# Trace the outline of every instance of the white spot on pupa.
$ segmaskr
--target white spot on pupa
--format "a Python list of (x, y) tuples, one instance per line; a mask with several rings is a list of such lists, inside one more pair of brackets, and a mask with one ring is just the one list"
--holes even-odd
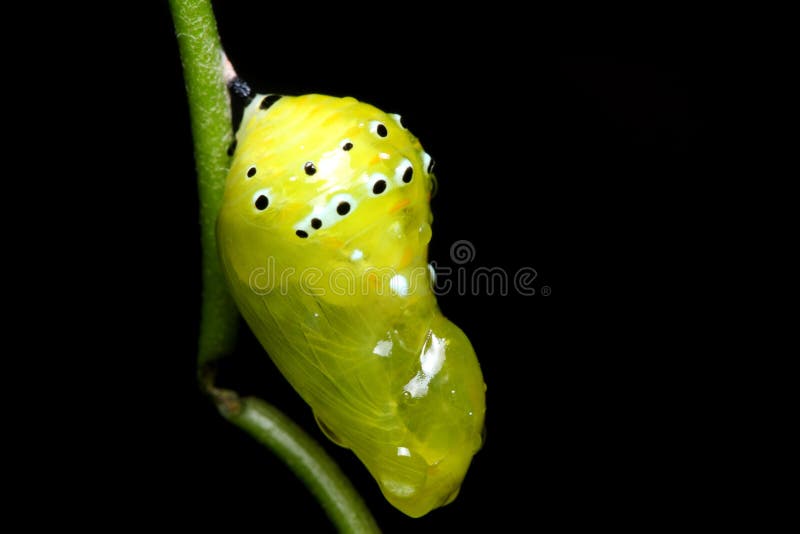
[(380, 152), (379, 155), (380, 159), (384, 159), (385, 160), (390, 159), (391, 156), (387, 153)]
[(320, 317), (319, 316), (319, 313), (315, 312), (314, 312), (313, 316), (316, 318)]
[(410, 394), (414, 398), (419, 398), (427, 394), (429, 381), (422, 373), (417, 373), (404, 387), (404, 392)]
[(394, 176), (394, 180), (397, 185), (403, 187), (409, 184), (403, 181), (404, 174), (409, 167), (412, 167), (411, 162), (407, 158), (403, 158), (400, 162), (395, 169)]
[(381, 125), (386, 126), (380, 121), (371, 121), (370, 124), (370, 132), (376, 135), (379, 135), (378, 130)]
[(428, 268), (431, 280), (434, 284), (436, 281), (436, 272), (432, 264), (430, 263), (429, 262), (428, 267)]
[(357, 261), (363, 258), (363, 253), (360, 249), (356, 249), (351, 253), (350, 257), (351, 261)]
[(291, 176), (289, 179), (289, 181), (293, 182), (296, 181), (297, 177), (295, 176)]
[(390, 288), (392, 292), (400, 296), (406, 296), (408, 293), (408, 281), (403, 275), (397, 274), (391, 278), (390, 283)]
[(398, 497), (406, 498), (410, 497), (416, 493), (417, 489), (412, 485), (387, 478), (382, 478), (381, 483), (388, 492)]
[(405, 447), (400, 446), (398, 447), (397, 448), (397, 456), (410, 457), (411, 455), (409, 449)]
[(402, 119), (400, 115), (398, 114), (390, 114), (390, 115), (401, 128), (405, 129), (405, 128), (402, 123)]
[(399, 239), (403, 238), (405, 234), (404, 232), (403, 225), (400, 221), (396, 221), (390, 225), (387, 229), (387, 234), (393, 235), (395, 237)]
[(338, 148), (322, 154), (316, 163), (317, 173), (314, 177), (315, 179), (317, 175), (324, 176), (334, 175), (337, 168), (344, 164), (345, 159), (349, 157), (348, 153)]
[(441, 369), (446, 358), (445, 353), (445, 340), (431, 333), (429, 339), (424, 346), (420, 359), (421, 369), (404, 387), (404, 391), (409, 393), (412, 397), (417, 398), (421, 397), (427, 394), (430, 382)]
[(431, 160), (431, 156), (426, 152), (423, 152), (422, 156), (423, 162), (423, 167), (426, 173), (428, 172), (428, 169), (430, 165)]
[(420, 358), (422, 372), (426, 375), (433, 377), (441, 370), (445, 359), (445, 339), (435, 335), (431, 335), (430, 345), (423, 353)]
[(388, 357), (391, 353), (393, 345), (391, 340), (379, 340), (373, 349), (373, 354), (375, 354), (384, 357)]

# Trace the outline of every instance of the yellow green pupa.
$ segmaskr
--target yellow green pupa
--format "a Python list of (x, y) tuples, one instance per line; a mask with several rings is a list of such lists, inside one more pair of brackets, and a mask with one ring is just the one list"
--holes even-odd
[(354, 452), (374, 476), (387, 500), (409, 516), (418, 517), (453, 500), (482, 441), (486, 389), (474, 350), (463, 332), (439, 312), (426, 258), (432, 219), (429, 203), (433, 180), (429, 156), (396, 116), (355, 100), (313, 94), (295, 97), (257, 96), (245, 110), (219, 216), (217, 231), (222, 262), (234, 297), (243, 316), (279, 369), (312, 409), (326, 436)]

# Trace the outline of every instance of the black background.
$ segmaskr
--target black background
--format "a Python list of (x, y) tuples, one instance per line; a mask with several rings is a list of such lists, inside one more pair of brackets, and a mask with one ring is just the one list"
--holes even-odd
[[(791, 400), (783, 364), (766, 360), (774, 352), (753, 322), (736, 322), (741, 287), (722, 282), (736, 267), (721, 261), (742, 225), (719, 214), (727, 204), (726, 177), (714, 160), (725, 123), (713, 110), (730, 101), (725, 85), (741, 57), (724, 48), (702, 47), (655, 14), (625, 27), (636, 31), (612, 49), (597, 45), (617, 30), (601, 23), (554, 29), (545, 14), (524, 15), (502, 6), (435, 17), (410, 8), (360, 21), (292, 13), (256, 3), (216, 3), (221, 40), (241, 75), (259, 92), (349, 94), (402, 117), (436, 160), (440, 189), (433, 201), (435, 219), (430, 258), (450, 266), (449, 247), (457, 240), (470, 240), (478, 255), (467, 267), (535, 268), (537, 295), (443, 295), (439, 306), (472, 339), (488, 385), (487, 442), (475, 459), (456, 502), (421, 519), (408, 519), (385, 502), (376, 484), (352, 454), (325, 441), (308, 411), (244, 327), (238, 350), (222, 368), (223, 383), (270, 400), (320, 440), (360, 491), (384, 531), (723, 531), (784, 529), (797, 502), (793, 466)], [(197, 200), (190, 130), (180, 63), (167, 6), (156, 3), (104, 14), (103, 20), (69, 32), (67, 54), (55, 44), (35, 64), (47, 70), (47, 98), (35, 105), (59, 104), (64, 113), (35, 123), (70, 154), (54, 174), (55, 189), (30, 196), (48, 209), (37, 215), (46, 252), (25, 240), (18, 250), (37, 296), (19, 309), (25, 323), (13, 326), (25, 339), (21, 371), (7, 371), (9, 449), (4, 478), (10, 489), (0, 521), (14, 530), (323, 531), (333, 528), (308, 492), (273, 455), (221, 419), (194, 383), (200, 282)], [(56, 156), (41, 149), (28, 160), (39, 170)]]

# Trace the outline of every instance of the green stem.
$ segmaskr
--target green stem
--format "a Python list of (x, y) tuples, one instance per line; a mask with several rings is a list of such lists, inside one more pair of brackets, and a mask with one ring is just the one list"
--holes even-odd
[(198, 353), (198, 368), (201, 372), (211, 362), (232, 352), (235, 346), (238, 314), (235, 304), (229, 294), (219, 261), (215, 235), (216, 218), (221, 206), (230, 159), (226, 151), (233, 139), (230, 104), (221, 68), (222, 50), (212, 9), (209, 0), (170, 0), (183, 66), (193, 134), (196, 165), (198, 176), (203, 274), (203, 293)]
[(378, 528), (368, 509), (345, 476), (320, 446), (288, 418), (271, 405), (254, 398), (239, 398), (235, 392), (219, 389), (214, 386), (213, 362), (232, 352), (235, 346), (238, 317), (236, 306), (228, 292), (218, 256), (215, 235), (216, 218), (221, 206), (229, 160), (227, 149), (232, 140), (230, 103), (222, 73), (222, 51), (210, 0), (170, 0), (184, 71), (193, 133), (199, 192), (203, 272), (203, 296), (198, 353), (198, 370), (202, 387), (214, 400), (221, 414), (273, 451), (309, 488), (340, 532), (377, 533)]
[(345, 476), (334, 462), (314, 440), (279, 410), (259, 399), (251, 397), (238, 398), (232, 392), (217, 390), (219, 409), (230, 421), (250, 434), (260, 442), (275, 452), (306, 485), (323, 507), (329, 517), (341, 532), (364, 533), (379, 533), (378, 526), (361, 498)]

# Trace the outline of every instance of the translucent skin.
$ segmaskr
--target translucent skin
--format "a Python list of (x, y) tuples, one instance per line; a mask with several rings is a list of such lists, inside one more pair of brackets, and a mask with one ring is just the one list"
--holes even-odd
[(335, 442), (354, 451), (376, 479), (388, 501), (408, 515), (416, 518), (455, 499), (472, 458), (481, 446), (485, 408), (485, 385), (474, 350), (463, 332), (441, 314), (432, 291), (426, 253), (431, 233), (429, 158), (416, 138), (393, 116), (350, 98), (309, 95), (281, 98), (270, 104), (258, 95), (245, 112), (216, 230), (224, 269), (240, 311), (278, 368), (313, 410), (322, 430)]

